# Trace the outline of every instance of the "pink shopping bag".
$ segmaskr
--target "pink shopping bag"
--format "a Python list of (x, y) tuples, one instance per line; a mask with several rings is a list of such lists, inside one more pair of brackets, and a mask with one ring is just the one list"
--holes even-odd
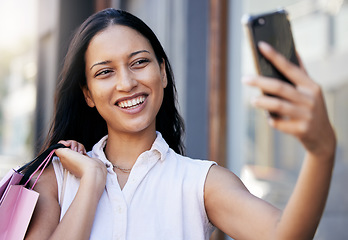
[(22, 240), (24, 237), (37, 202), (39, 195), (38, 193), (30, 189), (25, 188), (23, 185), (11, 185), (8, 190), (6, 194), (0, 207), (0, 240)]
[[(39, 196), (39, 193), (35, 192), (33, 189), (41, 175), (53, 156), (55, 149), (54, 149), (47, 155), (46, 153), (39, 156), (40, 159), (44, 157), (44, 160), (40, 161), (38, 165), (34, 170), (29, 172), (30, 176), (24, 184), (20, 182), (23, 178), (26, 180), (20, 170), (12, 170), (1, 180), (0, 191), (0, 240), (22, 240), (25, 236), (29, 224)], [(27, 185), (39, 169), (41, 170), (36, 180), (30, 189), (26, 188)]]
[(9, 189), (9, 186), (14, 185), (18, 185), (21, 180), (23, 176), (24, 175), (20, 173), (13, 169), (12, 169), (1, 179), (0, 184), (0, 206), (6, 193)]

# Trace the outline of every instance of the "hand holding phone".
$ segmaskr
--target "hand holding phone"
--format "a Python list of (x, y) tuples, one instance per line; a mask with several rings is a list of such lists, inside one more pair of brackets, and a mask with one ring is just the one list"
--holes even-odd
[[(245, 27), (251, 48), (256, 69), (259, 75), (278, 79), (293, 85), (295, 85), (290, 81), (261, 54), (258, 45), (260, 41), (265, 42), (272, 46), (273, 48), (291, 62), (299, 66), (299, 61), (297, 57), (296, 51), (291, 29), (290, 22), (288, 18), (288, 13), (282, 9), (273, 12), (256, 15), (244, 15), (242, 21)], [(274, 118), (279, 118), (280, 116), (271, 112), (270, 115)], [(266, 95), (275, 96), (270, 94)]]

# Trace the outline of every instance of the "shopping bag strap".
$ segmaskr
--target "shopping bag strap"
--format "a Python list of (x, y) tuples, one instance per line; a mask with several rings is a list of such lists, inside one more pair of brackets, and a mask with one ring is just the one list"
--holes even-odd
[(57, 149), (53, 149), (49, 154), (39, 166), (32, 174), (23, 186), (26, 187), (26, 186), (37, 172), (42, 166), (43, 166), (43, 167), (40, 172), (34, 183), (31, 187), (30, 189), (32, 190), (35, 186), (38, 180), (47, 166), (53, 155), (56, 150)]
[(45, 150), (45, 151), (30, 162), (26, 164), (17, 170), (17, 172), (23, 173), (23, 177), (21, 183), (28, 182), (28, 179), (35, 174), (44, 164), (45, 166), (43, 167), (46, 167), (50, 161), (55, 151), (56, 150), (60, 148), (66, 148), (66, 146), (62, 144), (58, 143), (58, 144), (51, 145), (50, 147)]

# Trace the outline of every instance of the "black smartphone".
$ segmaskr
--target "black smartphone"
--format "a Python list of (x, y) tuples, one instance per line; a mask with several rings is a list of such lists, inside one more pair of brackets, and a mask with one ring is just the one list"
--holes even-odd
[[(293, 84), (266, 59), (260, 52), (257, 44), (261, 41), (263, 41), (271, 45), (276, 50), (283, 55), (294, 64), (299, 65), (299, 62), (297, 56), (288, 14), (283, 8), (272, 12), (255, 15), (243, 15), (242, 22), (245, 28), (251, 48), (253, 57), (258, 74), (269, 77), (276, 78), (289, 83)], [(279, 117), (275, 114), (271, 113), (271, 117)]]

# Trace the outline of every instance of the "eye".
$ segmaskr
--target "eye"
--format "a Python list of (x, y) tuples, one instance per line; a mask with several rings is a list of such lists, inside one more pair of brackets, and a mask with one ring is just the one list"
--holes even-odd
[(105, 76), (112, 72), (112, 70), (107, 69), (105, 70), (100, 71), (95, 74), (95, 77), (101, 76)]
[(137, 68), (141, 68), (146, 66), (150, 61), (149, 59), (143, 58), (145, 59), (140, 59), (136, 61), (132, 64), (132, 67)]

